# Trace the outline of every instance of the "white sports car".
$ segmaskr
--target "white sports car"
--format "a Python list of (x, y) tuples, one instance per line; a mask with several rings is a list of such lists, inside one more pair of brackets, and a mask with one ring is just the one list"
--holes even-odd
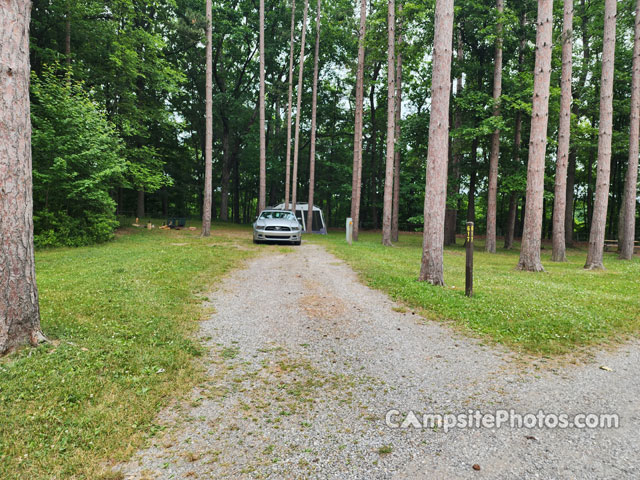
[(268, 209), (261, 212), (253, 225), (253, 243), (270, 242), (285, 242), (300, 246), (301, 242), (302, 227), (296, 218), (293, 212), (289, 210)]

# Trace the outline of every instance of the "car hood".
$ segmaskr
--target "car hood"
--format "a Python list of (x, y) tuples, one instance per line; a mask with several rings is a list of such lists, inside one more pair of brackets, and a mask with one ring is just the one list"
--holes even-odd
[(293, 228), (298, 227), (298, 222), (294, 220), (278, 219), (261, 219), (256, 220), (256, 226), (264, 227), (269, 226), (284, 226)]

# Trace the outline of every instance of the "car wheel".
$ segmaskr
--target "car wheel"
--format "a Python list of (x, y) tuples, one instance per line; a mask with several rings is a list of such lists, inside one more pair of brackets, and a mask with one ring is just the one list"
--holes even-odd
[(259, 240), (253, 239), (253, 243), (255, 244), (259, 244), (261, 242), (257, 241)]
[(292, 243), (297, 246), (301, 245), (301, 240), (294, 242)]

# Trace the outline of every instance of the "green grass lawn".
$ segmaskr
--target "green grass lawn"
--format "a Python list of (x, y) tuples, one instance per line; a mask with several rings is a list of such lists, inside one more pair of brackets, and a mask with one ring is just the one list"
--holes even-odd
[(518, 261), (518, 251), (499, 251), (493, 255), (485, 253), (482, 241), (476, 243), (474, 297), (464, 297), (465, 254), (460, 237), (456, 247), (446, 248), (444, 256), (444, 272), (446, 287), (436, 287), (417, 281), (420, 267), (422, 235), (405, 233), (394, 247), (386, 248), (380, 244), (380, 234), (366, 233), (360, 235), (360, 241), (348, 246), (344, 240), (344, 233), (335, 232), (325, 237), (315, 236), (306, 240), (322, 243), (332, 252), (349, 263), (369, 286), (380, 289), (432, 319), (452, 321), (463, 330), (504, 344), (515, 350), (538, 354), (562, 354), (583, 346), (620, 341), (640, 332), (640, 259), (637, 255), (632, 261), (620, 261), (614, 253), (605, 253), (605, 271), (587, 271), (583, 269), (587, 251), (575, 249), (568, 250), (568, 263), (554, 263), (550, 261), (550, 245), (543, 252), (542, 258), (546, 273), (519, 272), (514, 269)]
[(202, 299), (230, 269), (256, 252), (247, 229), (214, 225), (210, 239), (199, 238), (199, 231), (171, 231), (132, 229), (121, 231), (113, 242), (84, 248), (37, 251), (36, 262), (43, 330), (51, 342), (35, 349), (26, 349), (0, 360), (0, 479), (82, 479), (116, 478), (109, 473), (109, 465), (123, 459), (159, 428), (153, 421), (161, 408), (178, 395), (185, 393), (202, 377), (194, 360), (203, 351), (194, 335), (204, 311)]

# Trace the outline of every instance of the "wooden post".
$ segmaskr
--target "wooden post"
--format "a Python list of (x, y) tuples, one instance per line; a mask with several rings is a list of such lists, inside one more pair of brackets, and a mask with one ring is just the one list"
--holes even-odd
[(346, 240), (350, 246), (352, 244), (353, 230), (353, 222), (352, 218), (348, 217), (346, 220)]
[(473, 294), (473, 269), (474, 235), (474, 222), (467, 222), (466, 254), (466, 260), (465, 293), (466, 296), (471, 297)]

